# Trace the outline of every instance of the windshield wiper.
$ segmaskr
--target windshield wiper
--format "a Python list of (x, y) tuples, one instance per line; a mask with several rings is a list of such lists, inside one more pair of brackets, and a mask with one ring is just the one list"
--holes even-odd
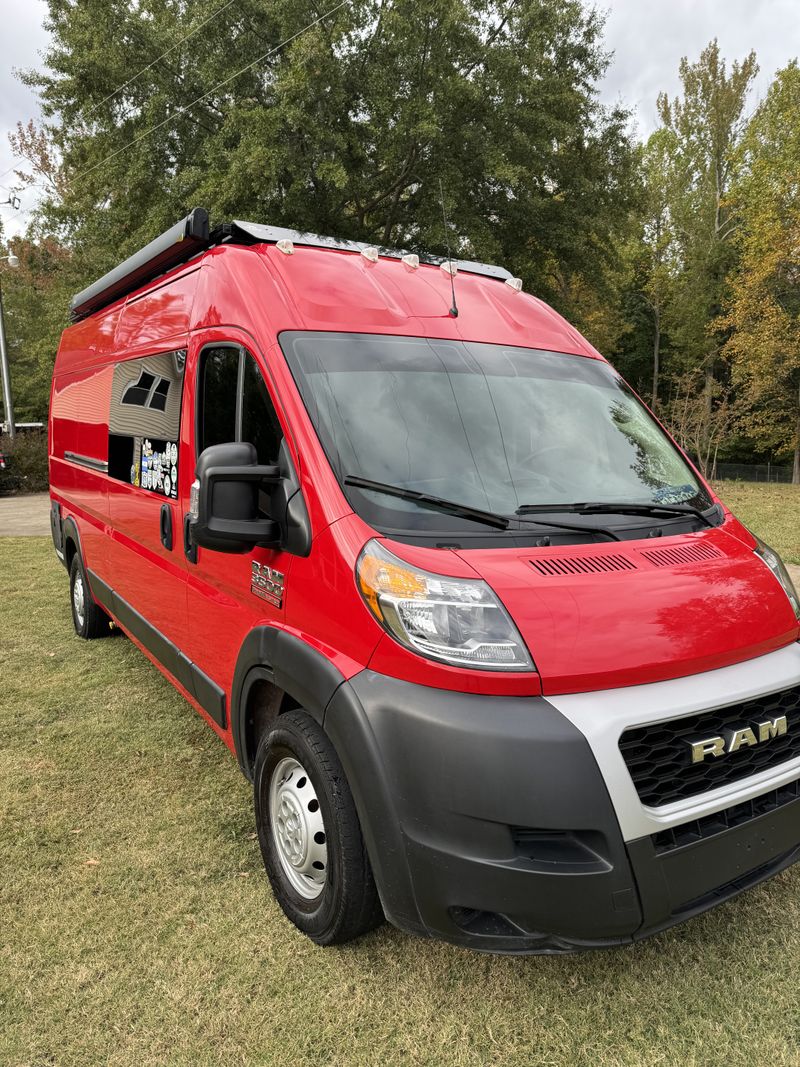
[[(424, 507), (465, 518), (504, 530), (508, 529), (512, 520), (507, 517), (406, 488), (347, 474), (343, 479), (344, 484), (376, 492), (414, 502)], [(612, 530), (599, 526), (563, 523), (536, 519), (534, 524), (549, 528), (581, 533), (598, 533), (616, 541), (621, 540)]]
[(596, 502), (588, 502), (575, 505), (575, 512), (585, 514), (595, 514), (614, 513), (640, 515), (644, 516), (661, 514), (670, 515), (682, 515), (698, 517), (707, 527), (713, 527), (714, 523), (701, 509), (685, 504), (631, 503)]
[(344, 484), (415, 502), (422, 506), (448, 514), (464, 517), (503, 530), (508, 529), (511, 520), (500, 515), (403, 487), (371, 480), (357, 476), (347, 475), (343, 478)]
[(688, 505), (677, 504), (673, 505), (653, 503), (599, 502), (581, 502), (581, 503), (558, 505), (522, 505), (516, 510), (518, 515), (532, 514), (540, 511), (547, 512), (566, 512), (580, 514), (629, 514), (647, 516), (668, 515), (679, 516), (683, 515), (697, 517), (711, 528), (715, 525), (701, 509)]

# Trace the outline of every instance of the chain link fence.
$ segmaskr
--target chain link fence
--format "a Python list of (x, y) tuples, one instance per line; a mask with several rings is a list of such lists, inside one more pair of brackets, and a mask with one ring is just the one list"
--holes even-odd
[(772, 464), (735, 464), (718, 462), (712, 476), (719, 480), (737, 480), (751, 482), (770, 482), (792, 484), (793, 466), (780, 466)]

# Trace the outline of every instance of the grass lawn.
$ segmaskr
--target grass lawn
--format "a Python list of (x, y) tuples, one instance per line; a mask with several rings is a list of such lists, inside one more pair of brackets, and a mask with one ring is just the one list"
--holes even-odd
[[(712, 913), (633, 948), (562, 958), (492, 958), (409, 937), (387, 926), (347, 948), (319, 950), (289, 925), (272, 899), (254, 836), (249, 787), (226, 750), (165, 680), (123, 636), (84, 644), (72, 634), (65, 573), (45, 539), (0, 539), (0, 1063), (5, 1067), (87, 1067), (131, 1065), (363, 1065), (631, 1067), (722, 1067), (800, 1064), (800, 869), (792, 870)], [(757, 501), (748, 487), (724, 485), (724, 496), (778, 547), (799, 559), (797, 521), (784, 527), (766, 507), (764, 528), (745, 510)]]
[(786, 562), (800, 565), (800, 487), (782, 484), (762, 484), (732, 481), (716, 483), (715, 488), (719, 495), (737, 516), (750, 528), (781, 554)]

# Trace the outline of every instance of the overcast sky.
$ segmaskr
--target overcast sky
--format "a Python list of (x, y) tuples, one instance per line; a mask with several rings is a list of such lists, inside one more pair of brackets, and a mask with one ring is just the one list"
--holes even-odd
[[(752, 48), (756, 51), (761, 68), (751, 106), (764, 94), (775, 71), (800, 54), (800, 0), (601, 0), (597, 6), (609, 11), (606, 29), (606, 46), (615, 53), (600, 95), (610, 103), (619, 98), (636, 109), (639, 135), (647, 136), (657, 124), (655, 101), (660, 89), (675, 95), (679, 87), (677, 71), (680, 58), (685, 55), (694, 60), (710, 39), (717, 35), (723, 55), (730, 61), (743, 58)], [(2, 174), (14, 163), (7, 136), (19, 120), (25, 121), (38, 115), (36, 97), (13, 76), (13, 69), (40, 65), (40, 54), (47, 41), (42, 25), (45, 9), (44, 0), (0, 0), (0, 133), (0, 200), (6, 200), (8, 183), (14, 180), (13, 174)], [(6, 234), (17, 232), (24, 224), (26, 217), (4, 206), (0, 211)], [(22, 193), (22, 212), (33, 205), (35, 193)]]

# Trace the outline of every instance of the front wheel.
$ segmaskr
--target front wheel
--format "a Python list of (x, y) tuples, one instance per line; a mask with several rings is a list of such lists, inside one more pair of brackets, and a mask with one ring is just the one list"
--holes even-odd
[(319, 945), (328, 945), (350, 941), (380, 924), (383, 918), (353, 799), (339, 759), (330, 741), (316, 722), (303, 712), (293, 711), (283, 714), (261, 740), (256, 756), (254, 782), (255, 815), (262, 854), (275, 897), (289, 919)]

